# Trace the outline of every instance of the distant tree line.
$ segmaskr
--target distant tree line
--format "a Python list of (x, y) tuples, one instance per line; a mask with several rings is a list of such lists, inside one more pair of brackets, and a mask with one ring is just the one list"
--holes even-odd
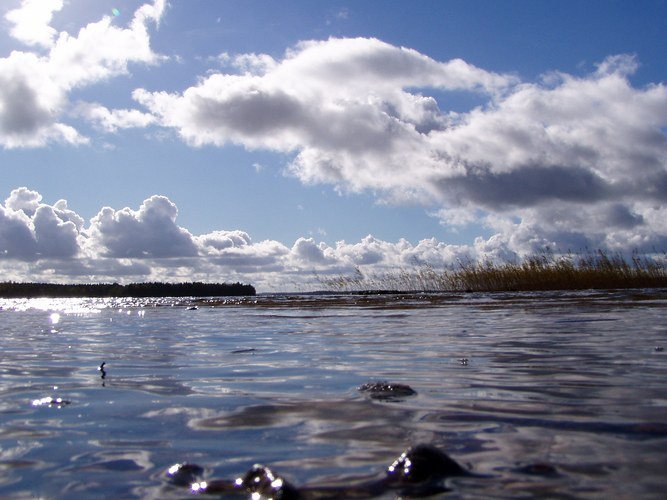
[(69, 298), (74, 297), (191, 297), (236, 296), (252, 296), (256, 294), (255, 288), (251, 285), (236, 283), (206, 283), (198, 282), (176, 283), (147, 282), (122, 285), (117, 283), (107, 284), (66, 284), (3, 282), (0, 286), (0, 297), (5, 298), (65, 297)]

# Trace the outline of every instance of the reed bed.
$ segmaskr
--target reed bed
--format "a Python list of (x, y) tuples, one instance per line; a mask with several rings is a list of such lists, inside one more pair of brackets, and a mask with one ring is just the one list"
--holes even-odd
[(577, 256), (573, 255), (555, 256), (547, 252), (518, 262), (494, 263), (490, 261), (466, 261), (447, 269), (437, 270), (428, 264), (411, 269), (403, 269), (393, 272), (365, 275), (358, 267), (352, 275), (321, 279), (321, 283), (329, 290), (342, 292), (369, 291), (527, 291), (599, 289), (638, 288), (654, 288), (667, 287), (667, 260), (664, 256), (642, 256), (635, 254), (629, 260), (618, 254), (609, 254), (601, 250)]

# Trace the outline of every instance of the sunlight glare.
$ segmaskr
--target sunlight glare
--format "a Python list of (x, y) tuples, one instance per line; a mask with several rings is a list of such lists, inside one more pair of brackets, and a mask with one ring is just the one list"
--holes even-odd
[(207, 488), (207, 482), (203, 481), (199, 482), (196, 482), (191, 484), (191, 491), (194, 493), (198, 493), (205, 492)]

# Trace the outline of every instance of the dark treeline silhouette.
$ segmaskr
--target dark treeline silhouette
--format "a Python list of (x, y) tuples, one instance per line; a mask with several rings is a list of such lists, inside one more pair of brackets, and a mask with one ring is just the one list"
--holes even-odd
[(199, 282), (177, 283), (145, 282), (122, 285), (117, 283), (107, 284), (66, 284), (5, 282), (0, 284), (0, 297), (5, 298), (60, 297), (183, 297), (248, 296), (255, 295), (256, 291), (253, 286), (239, 283), (203, 283)]

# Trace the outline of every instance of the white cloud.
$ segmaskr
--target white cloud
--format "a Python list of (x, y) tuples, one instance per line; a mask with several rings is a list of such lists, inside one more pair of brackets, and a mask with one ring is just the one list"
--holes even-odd
[(69, 208), (67, 201), (61, 199), (56, 202), (53, 206), (53, 208), (59, 218), (63, 221), (68, 221), (73, 223), (78, 233), (82, 230), (85, 222), (83, 218), (78, 214), (74, 211)]
[(154, 116), (135, 109), (109, 109), (99, 104), (91, 103), (80, 103), (77, 107), (76, 112), (90, 122), (107, 132), (113, 133), (119, 130), (131, 128), (144, 128), (155, 122)]
[[(276, 62), (271, 56), (264, 54), (259, 54), (252, 53), (236, 55), (233, 60), (233, 66), (242, 72), (248, 74), (265, 74), (272, 70), (276, 67)], [(218, 57), (221, 63), (225, 63), (225, 57), (222, 55)]]
[(36, 243), (33, 231), (30, 224), (30, 219), (24, 212), (0, 207), (0, 257), (5, 258), (27, 260), (34, 258), (36, 251)]
[(325, 263), (329, 260), (333, 261), (330, 254), (327, 258), (326, 247), (323, 243), (317, 244), (313, 238), (308, 238), (300, 237), (294, 244), (291, 250), (293, 257), (299, 262), (317, 264), (321, 264)]
[(197, 236), (177, 224), (178, 209), (172, 201), (163, 196), (155, 195), (145, 200), (138, 209), (104, 207), (87, 223), (62, 199), (51, 205), (44, 203), (41, 193), (25, 188), (17, 188), (11, 192), (0, 209), (0, 269), (6, 279), (72, 282), (89, 281), (120, 282), (154, 280), (171, 281), (240, 281), (253, 284), (264, 291), (323, 287), (314, 277), (353, 273), (357, 267), (368, 273), (383, 273), (426, 263), (439, 267), (453, 263), (474, 249), (443, 244), (435, 239), (424, 240), (415, 245), (403, 240), (393, 243), (380, 240), (370, 235), (356, 243), (338, 242), (333, 246), (304, 237), (297, 239), (291, 247), (274, 240), (254, 242), (248, 233), (241, 230), (220, 230)]
[[(594, 242), (598, 247), (625, 253), (635, 248), (651, 253), (655, 244), (667, 245), (667, 209), (658, 206), (630, 211), (620, 204), (601, 205), (588, 212), (581, 212), (576, 208), (554, 205), (548, 214), (541, 212), (542, 208), (528, 209), (523, 218), (491, 213), (486, 223), (499, 231), (488, 239), (479, 237), (470, 245), (451, 245), (432, 237), (413, 244), (404, 239), (392, 243), (369, 235), (357, 242), (340, 241), (332, 245), (307, 237), (300, 237), (290, 246), (274, 240), (255, 241), (243, 230), (219, 230), (196, 236), (177, 224), (178, 208), (165, 196), (154, 195), (144, 201), (138, 209), (105, 207), (87, 223), (61, 199), (52, 205), (44, 203), (40, 193), (22, 187), (12, 191), (0, 208), (0, 269), (5, 279), (72, 282), (193, 281), (239, 281), (253, 284), (261, 291), (286, 291), (298, 289), (321, 289), (329, 278), (352, 276), (357, 271), (385, 286), (401, 286), (401, 278), (417, 287), (418, 271), (429, 265), (436, 272), (469, 260), (490, 259), (499, 262), (515, 261), (522, 255), (533, 255), (548, 248), (565, 251)], [(605, 234), (592, 236), (570, 226), (570, 221), (580, 224), (618, 225), (619, 229)]]
[(63, 6), (63, 0), (23, 0), (19, 8), (9, 11), (4, 17), (14, 25), (10, 32), (11, 36), (29, 45), (36, 45), (48, 48), (52, 45), (53, 41), (57, 34), (57, 31), (49, 25), (51, 21), (53, 13), (61, 10)]
[(53, 82), (42, 59), (33, 54), (20, 52), (12, 52), (9, 57), (0, 59), (0, 145), (10, 148), (15, 147), (31, 147), (43, 145), (51, 141), (65, 141), (75, 144), (85, 142), (74, 129), (56, 121), (56, 117), (61, 113), (64, 105), (65, 95)]
[[(489, 182), (503, 190), (501, 175), (511, 173), (532, 183), (533, 167), (569, 184), (573, 174), (583, 190), (599, 176), (601, 181), (616, 180), (630, 158), (644, 150), (645, 162), (664, 165), (665, 150), (664, 126), (667, 103), (664, 86), (656, 85), (643, 89), (632, 88), (626, 76), (637, 66), (632, 57), (616, 56), (603, 61), (595, 73), (581, 79), (567, 75), (550, 75), (549, 84), (518, 83), (514, 77), (487, 72), (459, 60), (440, 63), (410, 49), (398, 48), (373, 39), (332, 39), (321, 42), (303, 42), (279, 61), (253, 54), (237, 56), (235, 61), (249, 61), (241, 74), (212, 74), (181, 94), (137, 90), (134, 97), (159, 117), (163, 125), (176, 128), (192, 145), (238, 143), (251, 147), (297, 152), (292, 171), (305, 182), (332, 182), (351, 189), (383, 189), (389, 191), (414, 191), (426, 199), (455, 204), (460, 196), (442, 187), (448, 179), (468, 178), (471, 189)], [(411, 88), (476, 91), (488, 96), (488, 105), (465, 113), (441, 111), (435, 98), (406, 90)], [(555, 192), (546, 195), (561, 197), (555, 185)], [(612, 139), (614, 148), (604, 147)], [(516, 178), (506, 180), (516, 186)]]
[(206, 253), (213, 254), (223, 251), (230, 248), (240, 248), (245, 247), (251, 244), (251, 238), (247, 233), (239, 230), (235, 230), (233, 231), (217, 231), (201, 236), (195, 237), (195, 239), (202, 248), (206, 249)]
[[(643, 246), (664, 239), (664, 228), (641, 214), (667, 198), (667, 88), (662, 83), (636, 88), (629, 81), (638, 64), (633, 56), (613, 55), (601, 62), (593, 73), (581, 76), (552, 72), (537, 82), (520, 82), (516, 77), (489, 72), (458, 60), (439, 62), (410, 49), (395, 47), (377, 40), (360, 38), (302, 42), (277, 60), (251, 54), (234, 60), (247, 61), (241, 73), (214, 73), (180, 94), (135, 90), (134, 98), (154, 114), (163, 126), (173, 128), (191, 145), (234, 143), (294, 154), (289, 170), (304, 183), (329, 183), (341, 190), (373, 192), (386, 203), (420, 203), (441, 217), (444, 224), (468, 224), (482, 219), (489, 229), (502, 235), (508, 252), (521, 252), (545, 243), (582, 246), (621, 242), (621, 236), (639, 235)], [(447, 111), (428, 90), (467, 91), (486, 99), (485, 104), (465, 112)], [(558, 228), (550, 221), (555, 207), (567, 205)], [(516, 218), (518, 225), (500, 222)]]
[(177, 209), (175, 205), (165, 197), (156, 195), (144, 201), (138, 211), (126, 208), (117, 211), (107, 207), (103, 208), (91, 221), (90, 234), (92, 239), (100, 246), (99, 250), (103, 256), (118, 258), (160, 258), (189, 257), (197, 255), (197, 249), (190, 233), (176, 224)]
[(42, 197), (39, 193), (23, 188), (13, 190), (5, 201), (4, 206), (0, 206), (0, 258), (16, 259), (30, 261), (42, 258), (66, 259), (75, 257), (79, 250), (77, 239), (79, 230), (77, 226), (78, 217), (68, 213), (66, 209), (66, 203), (59, 202), (55, 208), (41, 203)]
[[(478, 69), (459, 60), (440, 63), (409, 49), (394, 47), (375, 39), (332, 39), (322, 42), (305, 42), (288, 52), (281, 62), (264, 55), (248, 54), (233, 59), (242, 67), (242, 74), (217, 73), (204, 78), (198, 85), (178, 94), (137, 90), (133, 97), (159, 117), (163, 125), (176, 128), (184, 139), (195, 145), (237, 143), (248, 147), (301, 152), (300, 160), (307, 155), (332, 156), (331, 170), (343, 170), (345, 161), (352, 162), (351, 154), (371, 168), (379, 161), (394, 157), (390, 164), (398, 171), (409, 154), (418, 155), (419, 132), (434, 126), (445, 127), (446, 119), (437, 115), (435, 100), (403, 91), (404, 86), (432, 86), (449, 89), (463, 89), (493, 93), (507, 86), (514, 79)], [(359, 183), (351, 179), (329, 174), (323, 178)], [(321, 180), (311, 173), (303, 172), (301, 176)], [(403, 154), (398, 149), (399, 144), (408, 149)], [(358, 174), (363, 175), (363, 169), (357, 167)]]
[(37, 244), (37, 251), (40, 258), (69, 258), (74, 257), (78, 254), (79, 246), (77, 240), (78, 232), (75, 223), (68, 220), (62, 220), (54, 208), (42, 204), (36, 211), (32, 219), (35, 237)]
[[(49, 24), (53, 13), (63, 8), (63, 2), (56, 0), (25, 0), (20, 8), (7, 12), (6, 17), (13, 25), (11, 35), (20, 41), (36, 48), (33, 52), (15, 50), (0, 60), (0, 145), (6, 148), (37, 147), (53, 142), (84, 144), (89, 140), (72, 126), (62, 121), (69, 110), (69, 95), (74, 90), (127, 73), (130, 63), (154, 64), (161, 59), (151, 50), (148, 23), (158, 23), (167, 6), (164, 0), (158, 0), (138, 8), (128, 28), (116, 27), (110, 16), (105, 16), (99, 21), (84, 26), (75, 37), (66, 32), (57, 33)], [(105, 117), (99, 111), (91, 117), (112, 131), (119, 127), (145, 125), (151, 120), (139, 111), (121, 110), (108, 111)]]
[(75, 37), (62, 31), (49, 52), (48, 64), (50, 68), (50, 75), (60, 87), (65, 91), (127, 73), (129, 63), (155, 64), (161, 58), (153, 52), (150, 46), (150, 40), (147, 23), (159, 21), (159, 16), (164, 10), (164, 1), (156, 0), (155, 5), (145, 5), (139, 8), (128, 28), (119, 28), (114, 25), (112, 17), (106, 16), (99, 21), (83, 27)]
[(42, 200), (42, 196), (38, 192), (30, 190), (25, 187), (21, 187), (12, 191), (9, 196), (5, 201), (5, 207), (14, 211), (23, 211), (26, 215), (31, 216), (34, 214)]

